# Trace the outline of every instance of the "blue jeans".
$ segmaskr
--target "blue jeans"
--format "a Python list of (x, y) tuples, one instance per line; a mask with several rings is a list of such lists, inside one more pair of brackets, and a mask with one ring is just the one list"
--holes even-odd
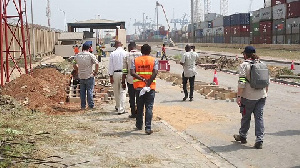
[(144, 108), (144, 106), (146, 110), (145, 113), (145, 130), (151, 130), (151, 125), (153, 114), (152, 109), (153, 111), (153, 107), (155, 95), (155, 90), (151, 90), (143, 95), (139, 97), (139, 94), (141, 90), (136, 90), (137, 104), (137, 111), (136, 122), (136, 126), (138, 129), (142, 129), (143, 124), (143, 120)]
[(250, 127), (251, 116), (253, 112), (254, 113), (255, 121), (255, 130), (256, 142), (261, 142), (263, 141), (264, 133), (264, 128), (263, 113), (263, 109), (265, 105), (266, 99), (267, 98), (262, 98), (258, 100), (250, 100), (243, 98), (241, 100), (241, 104), (240, 111), (242, 115), (241, 123), (241, 127), (239, 131), (240, 136), (241, 136), (246, 139), (247, 137), (248, 131)]
[(87, 100), (89, 108), (94, 108), (93, 93), (94, 89), (95, 81), (94, 77), (91, 77), (87, 79), (80, 79), (80, 93), (81, 105), (81, 109), (85, 109), (86, 107), (86, 92), (87, 94)]

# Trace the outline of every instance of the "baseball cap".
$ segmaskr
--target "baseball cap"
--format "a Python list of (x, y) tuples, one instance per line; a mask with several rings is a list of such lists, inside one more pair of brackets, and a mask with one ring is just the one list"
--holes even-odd
[(243, 52), (244, 53), (256, 53), (256, 51), (254, 47), (252, 46), (246, 46)]
[(83, 50), (88, 50), (90, 47), (91, 46), (87, 43), (84, 43), (82, 47)]

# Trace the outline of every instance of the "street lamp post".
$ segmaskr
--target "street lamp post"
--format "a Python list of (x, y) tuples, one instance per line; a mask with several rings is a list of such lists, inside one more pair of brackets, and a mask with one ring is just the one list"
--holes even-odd
[(64, 17), (64, 31), (68, 31), (66, 29), (66, 12), (64, 10), (60, 9), (59, 9), (62, 13), (63, 11)]

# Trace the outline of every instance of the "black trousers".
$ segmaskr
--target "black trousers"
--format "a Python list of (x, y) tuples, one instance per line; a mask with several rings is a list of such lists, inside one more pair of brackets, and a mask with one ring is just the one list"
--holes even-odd
[(135, 90), (133, 86), (133, 84), (131, 84), (127, 83), (128, 88), (129, 100), (131, 111), (131, 115), (135, 116), (136, 115), (135, 113), (135, 109), (137, 102)]
[[(194, 85), (195, 77), (196, 76), (190, 77), (184, 77), (184, 73), (182, 73), (182, 78), (183, 90), (186, 98), (189, 97), (189, 98), (193, 98)], [(190, 94), (188, 97), (187, 85), (187, 81), (189, 81), (190, 87)]]

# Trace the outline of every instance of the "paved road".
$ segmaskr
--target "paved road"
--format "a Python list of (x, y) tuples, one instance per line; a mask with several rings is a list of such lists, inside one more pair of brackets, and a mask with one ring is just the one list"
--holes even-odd
[[(265, 138), (264, 145), (262, 150), (257, 150), (253, 148), (255, 139), (254, 132), (254, 121), (251, 122), (251, 126), (248, 138), (248, 144), (244, 145), (234, 142), (232, 135), (237, 133), (240, 125), (240, 117), (238, 106), (233, 102), (229, 102), (218, 100), (213, 100), (205, 99), (199, 94), (195, 94), (195, 102), (179, 102), (183, 96), (177, 89), (171, 90), (164, 87), (156, 97), (156, 103), (166, 106), (183, 106), (189, 108), (199, 109), (207, 112), (211, 115), (222, 119), (218, 121), (214, 120), (210, 122), (192, 125), (183, 132), (196, 138), (210, 150), (215, 152), (237, 167), (300, 167), (300, 145), (300, 126), (299, 122), (300, 114), (300, 88), (271, 83), (270, 88), (269, 95), (264, 113), (265, 125)], [(222, 87), (231, 87), (237, 90), (237, 76), (219, 72), (218, 77), (219, 82)], [(213, 77), (213, 70), (208, 70), (198, 69), (198, 73), (196, 80), (212, 83)], [(171, 60), (171, 73), (182, 74), (182, 67)], [(172, 83), (168, 83), (170, 87)]]

